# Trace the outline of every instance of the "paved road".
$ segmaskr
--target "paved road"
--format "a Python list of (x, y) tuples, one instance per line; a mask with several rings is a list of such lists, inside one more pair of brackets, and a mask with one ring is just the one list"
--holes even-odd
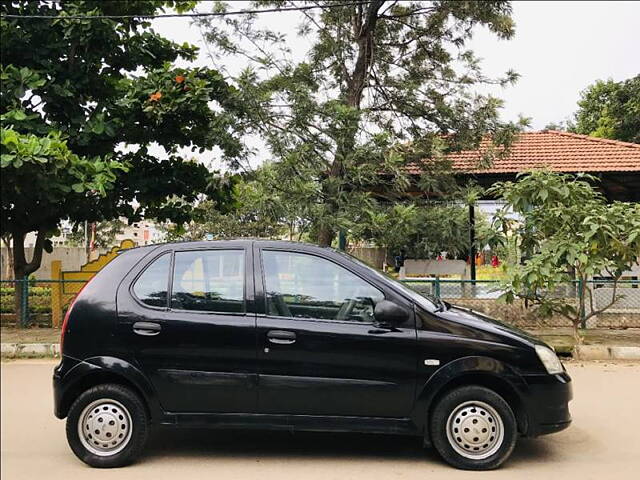
[(308, 433), (291, 435), (283, 432), (233, 432), (180, 430), (159, 432), (153, 435), (144, 456), (135, 465), (114, 471), (90, 469), (76, 459), (67, 446), (64, 434), (64, 422), (54, 418), (52, 413), (51, 374), (54, 363), (47, 361), (15, 361), (1, 364), (1, 476), (3, 480), (108, 479), (154, 480), (231, 479), (288, 480), (409, 479), (452, 480), (474, 476), (478, 478), (539, 479), (637, 479), (640, 468), (640, 364), (571, 363), (568, 367), (574, 379), (575, 398), (571, 405), (575, 423), (565, 432), (533, 440), (521, 440), (509, 462), (500, 470), (486, 474), (457, 471), (443, 464), (432, 451), (423, 451), (415, 439), (403, 437), (319, 434)]

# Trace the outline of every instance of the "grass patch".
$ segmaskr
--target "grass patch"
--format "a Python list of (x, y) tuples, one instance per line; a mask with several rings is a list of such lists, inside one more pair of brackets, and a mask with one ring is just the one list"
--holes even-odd
[(0, 338), (3, 343), (58, 343), (60, 340), (61, 329), (35, 327), (29, 328), (5, 327), (0, 328)]

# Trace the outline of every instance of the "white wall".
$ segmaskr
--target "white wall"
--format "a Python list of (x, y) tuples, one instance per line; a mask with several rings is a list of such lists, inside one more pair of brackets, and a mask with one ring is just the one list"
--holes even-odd
[[(83, 247), (56, 247), (51, 254), (43, 252), (43, 256), (41, 266), (33, 275), (38, 279), (51, 279), (51, 262), (54, 260), (62, 260), (62, 270), (79, 270), (82, 265), (86, 262), (86, 254)], [(8, 272), (9, 263), (8, 262), (8, 253), (6, 248), (0, 248), (0, 255), (2, 266), (0, 270), (0, 275), (2, 279), (13, 279), (13, 272)], [(26, 248), (25, 250), (27, 261), (31, 260), (33, 253), (33, 248)]]

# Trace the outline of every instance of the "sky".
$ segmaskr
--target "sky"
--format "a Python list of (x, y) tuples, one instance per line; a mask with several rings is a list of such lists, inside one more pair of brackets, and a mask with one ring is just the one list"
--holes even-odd
[[(540, 2), (526, 1), (514, 1), (512, 14), (516, 24), (516, 35), (510, 40), (500, 40), (486, 29), (479, 29), (468, 45), (483, 61), (484, 72), (490, 76), (499, 76), (511, 67), (522, 76), (515, 85), (492, 90), (493, 94), (504, 100), (503, 119), (514, 121), (521, 115), (531, 119), (531, 129), (540, 130), (552, 122), (557, 123), (571, 118), (577, 107), (580, 91), (599, 79), (620, 81), (640, 74), (640, 2), (590, 1), (571, 2), (557, 1)], [(154, 28), (166, 37), (178, 42), (189, 42), (202, 48), (198, 65), (209, 64), (200, 31), (186, 19), (155, 19)], [(295, 36), (296, 13), (276, 13), (262, 15), (271, 28)], [(292, 42), (294, 55), (302, 57), (306, 49), (305, 41)], [(243, 68), (241, 60), (228, 60), (226, 67), (232, 72)], [(237, 2), (229, 7), (234, 10), (245, 8), (245, 2)], [(198, 7), (198, 11), (208, 11), (205, 2)]]

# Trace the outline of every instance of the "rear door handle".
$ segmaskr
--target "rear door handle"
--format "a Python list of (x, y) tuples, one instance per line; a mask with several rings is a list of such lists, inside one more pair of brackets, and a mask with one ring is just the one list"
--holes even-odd
[(135, 322), (133, 325), (133, 330), (136, 334), (144, 336), (153, 336), (159, 334), (161, 330), (161, 325), (157, 323), (149, 322)]
[(276, 344), (291, 344), (295, 343), (296, 339), (296, 334), (290, 331), (276, 330), (271, 330), (267, 332), (267, 337), (270, 342)]

